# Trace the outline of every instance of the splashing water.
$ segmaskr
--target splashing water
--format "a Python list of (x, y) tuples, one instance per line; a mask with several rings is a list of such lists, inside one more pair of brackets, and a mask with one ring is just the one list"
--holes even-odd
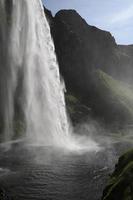
[[(13, 130), (14, 110), (14, 99), (19, 83), (21, 86), (21, 90), (19, 89), (19, 94), (21, 93), (19, 100), (23, 111), (26, 124), (26, 136), (28, 143), (39, 145), (55, 145), (65, 147), (72, 150), (91, 149), (96, 149), (97, 145), (93, 141), (89, 140), (81, 146), (81, 139), (75, 139), (71, 134), (72, 131), (68, 123), (65, 105), (63, 86), (60, 80), (59, 69), (56, 58), (54, 46), (51, 36), (49, 26), (45, 16), (41, 0), (8, 0), (8, 7), (5, 0), (1, 0), (0, 3), (0, 40), (2, 48), (0, 51), (0, 56), (1, 72), (3, 77), (0, 81), (2, 101), (1, 112), (4, 119), (4, 141), (12, 140), (14, 132)], [(9, 6), (10, 1), (10, 13), (7, 9)]]

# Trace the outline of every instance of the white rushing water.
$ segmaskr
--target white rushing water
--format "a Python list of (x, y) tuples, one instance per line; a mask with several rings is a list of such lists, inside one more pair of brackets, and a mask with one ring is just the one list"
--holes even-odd
[[(15, 89), (16, 90), (20, 77), (20, 72), (22, 79), (22, 91), (20, 97), (20, 101), (25, 118), (26, 126), (26, 137), (28, 143), (39, 145), (55, 145), (69, 148), (70, 149), (83, 149), (78, 140), (76, 143), (71, 134), (71, 129), (68, 122), (67, 117), (64, 98), (64, 89), (60, 79), (59, 69), (55, 53), (54, 45), (52, 40), (48, 23), (45, 16), (41, 0), (10, 0), (12, 13), (8, 13), (10, 21), (7, 16), (6, 5), (6, 0), (0, 0), (0, 5), (1, 13), (5, 20), (4, 24), (9, 23), (8, 28), (4, 29), (8, 25), (3, 25), (3, 21), (0, 22), (4, 28), (1, 28), (3, 35), (3, 40), (2, 38), (3, 46), (6, 42), (8, 51), (7, 50), (3, 50), (5, 57), (3, 58), (7, 60), (6, 66), (8, 74), (4, 78), (2, 84), (6, 83), (6, 91), (1, 94), (5, 93), (6, 107), (3, 101), (3, 112), (5, 124), (5, 141), (10, 141), (13, 137), (14, 104)], [(94, 149), (97, 145), (92, 141), (88, 141), (84, 148)]]

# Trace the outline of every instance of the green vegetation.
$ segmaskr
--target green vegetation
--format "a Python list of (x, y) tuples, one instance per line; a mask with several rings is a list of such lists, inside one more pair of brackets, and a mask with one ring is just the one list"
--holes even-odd
[(78, 97), (76, 97), (71, 94), (66, 94), (66, 101), (70, 103), (74, 103), (73, 104), (80, 102), (79, 101), (77, 98)]
[(119, 104), (127, 110), (131, 117), (132, 116), (133, 118), (133, 88), (129, 85), (124, 82), (113, 79), (113, 78), (102, 71), (100, 70), (99, 69), (96, 73), (100, 82), (100, 83), (103, 88), (103, 90), (108, 90), (108, 93), (110, 93), (110, 100), (114, 101), (118, 101)]
[(127, 152), (122, 156), (121, 156), (114, 172), (110, 178), (110, 180), (106, 188), (105, 188), (102, 200), (133, 200), (133, 150), (131, 150)]
[(73, 123), (77, 123), (83, 120), (84, 118), (85, 117), (89, 115), (90, 111), (90, 109), (88, 107), (81, 103), (81, 102), (77, 96), (73, 94), (69, 93), (68, 92), (65, 96), (65, 97), (66, 102), (67, 110), (70, 116)]
[(74, 95), (70, 94), (66, 94), (65, 98), (67, 106), (68, 111), (71, 116), (75, 114), (76, 112), (76, 106), (79, 102), (79, 101)]
[(80, 103), (80, 102), (77, 97), (71, 94), (66, 94), (65, 98), (68, 112), (72, 118), (77, 112), (77, 105), (81, 104)]
[[(114, 172), (111, 176), (107, 186), (104, 191), (102, 200), (133, 200), (133, 150), (131, 150), (127, 152), (122, 156), (121, 156)], [(100, 93), (102, 93), (107, 100), (105, 101), (109, 102), (109, 101), (114, 103), (113, 105), (117, 104), (116, 108), (119, 106), (123, 113), (126, 109), (127, 114), (132, 118), (133, 118), (133, 88), (128, 84), (124, 82), (116, 80), (99, 69), (96, 73), (96, 77), (98, 78), (98, 85), (100, 89)], [(116, 141), (122, 138), (122, 139), (127, 141), (131, 139), (132, 141), (132, 135), (126, 136), (121, 131), (117, 137), (114, 136)]]

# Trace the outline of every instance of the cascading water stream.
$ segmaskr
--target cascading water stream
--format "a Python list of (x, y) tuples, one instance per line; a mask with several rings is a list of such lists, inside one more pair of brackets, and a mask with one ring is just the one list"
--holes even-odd
[[(65, 147), (72, 149), (74, 148), (78, 149), (82, 148), (79, 143), (74, 141), (73, 137), (71, 136), (71, 132), (67, 118), (64, 96), (64, 89), (61, 83), (58, 64), (56, 58), (53, 41), (52, 40), (48, 23), (45, 16), (41, 0), (10, 0), (11, 12), (7, 14), (6, 5), (6, 0), (0, 0), (0, 15), (5, 19), (0, 21), (0, 41), (2, 45), (2, 49), (0, 53), (0, 67), (3, 74), (3, 78), (0, 83), (1, 91), (1, 96), (4, 94), (1, 109), (1, 115), (4, 116), (4, 137), (6, 134), (5, 140), (8, 141), (12, 139), (14, 131), (13, 128), (14, 115), (15, 111), (14, 106), (15, 106), (14, 99), (17, 93), (19, 103), (23, 112), (26, 125), (26, 136), (28, 143), (43, 145), (54, 145)], [(88, 149), (95, 149), (97, 145), (94, 142), (90, 141), (91, 147), (87, 146)], [(19, 93), (15, 91), (19, 89)]]
[[(48, 144), (52, 141), (59, 143), (67, 137), (68, 133), (68, 125), (66, 116), (65, 111), (65, 106), (63, 92), (61, 87), (58, 67), (54, 50), (54, 46), (52, 41), (48, 24), (46, 19), (44, 15), (43, 7), (41, 7), (41, 2), (37, 0), (33, 0), (32, 3), (28, 1), (14, 1), (13, 24), (13, 30), (12, 37), (15, 41), (18, 37), (17, 51), (16, 49), (16, 45), (12, 52), (18, 52), (21, 58), (19, 66), (23, 68), (24, 78), (24, 92), (25, 96), (24, 103), (24, 111), (26, 120), (27, 128), (26, 132), (28, 139), (34, 143), (44, 144)], [(19, 15), (16, 16), (17, 12)]]

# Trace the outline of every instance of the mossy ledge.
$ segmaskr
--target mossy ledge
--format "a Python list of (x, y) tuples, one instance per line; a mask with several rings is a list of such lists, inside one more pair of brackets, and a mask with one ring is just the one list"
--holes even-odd
[(82, 102), (79, 96), (76, 95), (72, 93), (66, 93), (65, 95), (66, 107), (69, 115), (72, 121), (73, 125), (78, 124), (76, 123), (81, 123), (83, 121), (90, 115), (91, 111), (91, 109), (89, 107), (82, 103)]
[(130, 150), (120, 157), (117, 165), (116, 165), (114, 173), (111, 176), (108, 184), (103, 193), (103, 195), (102, 200), (133, 200), (133, 150)]

